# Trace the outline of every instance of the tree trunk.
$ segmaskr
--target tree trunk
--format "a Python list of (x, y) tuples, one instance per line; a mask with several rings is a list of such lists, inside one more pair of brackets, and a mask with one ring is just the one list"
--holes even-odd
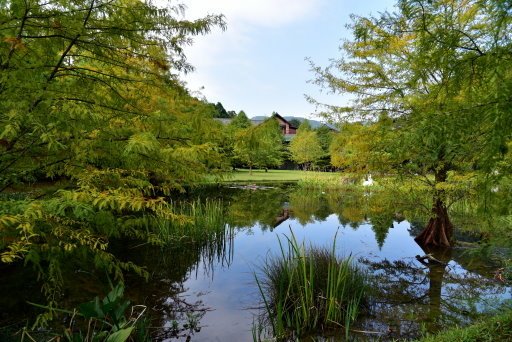
[(421, 246), (427, 246), (448, 247), (452, 246), (452, 242), (453, 226), (449, 218), (447, 209), (443, 201), (438, 196), (434, 201), (432, 211), (433, 215), (424, 229), (414, 240)]
[[(445, 194), (443, 190), (437, 190), (434, 195), (432, 211), (432, 216), (424, 229), (414, 240), (422, 247), (452, 247), (452, 240), (453, 226), (449, 218), (448, 211), (444, 202)], [(448, 175), (448, 167), (444, 166), (437, 169), (435, 173), (435, 185), (446, 182)], [(444, 152), (441, 150), (439, 158), (440, 164), (444, 159)]]

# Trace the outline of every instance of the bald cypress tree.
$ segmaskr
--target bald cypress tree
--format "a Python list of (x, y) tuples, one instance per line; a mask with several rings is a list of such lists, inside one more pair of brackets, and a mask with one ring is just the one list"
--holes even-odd
[(430, 1), (422, 0), (399, 0), (395, 12), (386, 12), (377, 16), (363, 17), (353, 16), (351, 27), (354, 37), (343, 44), (341, 57), (335, 60), (330, 67), (323, 69), (313, 65), (319, 85), (324, 86), (336, 93), (349, 93), (355, 97), (348, 107), (327, 106), (327, 115), (331, 118), (371, 121), (385, 113), (393, 120), (393, 139), (387, 139), (382, 149), (388, 156), (387, 160), (399, 172), (406, 175), (418, 175), (430, 186), (432, 197), (432, 217), (423, 233), (416, 238), (420, 245), (450, 246), (452, 242), (452, 225), (448, 216), (447, 192), (450, 172), (475, 169), (487, 173), (501, 157), (502, 148), (510, 137), (512, 126), (510, 120), (512, 92), (512, 61), (510, 55), (512, 24), (510, 4), (501, 1), (453, 0)]

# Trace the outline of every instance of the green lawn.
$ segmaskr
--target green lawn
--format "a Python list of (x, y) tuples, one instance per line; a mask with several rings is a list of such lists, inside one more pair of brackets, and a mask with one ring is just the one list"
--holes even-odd
[(237, 169), (236, 171), (225, 174), (225, 178), (224, 181), (229, 182), (233, 182), (270, 181), (297, 181), (312, 178), (329, 180), (340, 177), (339, 173), (305, 171), (293, 170), (268, 170), (268, 173), (263, 170), (253, 170), (251, 175), (248, 169)]

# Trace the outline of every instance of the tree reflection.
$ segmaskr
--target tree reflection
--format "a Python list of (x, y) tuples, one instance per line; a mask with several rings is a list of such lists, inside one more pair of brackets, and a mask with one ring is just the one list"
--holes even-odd
[(290, 200), (290, 205), (292, 212), (292, 217), (296, 219), (300, 224), (304, 225), (318, 221), (324, 221), (331, 213), (330, 207), (325, 200), (325, 195), (321, 192), (317, 190), (305, 190), (304, 189), (291, 192), (289, 196)]
[(367, 217), (367, 201), (362, 194), (353, 192), (328, 192), (326, 197), (331, 211), (337, 215), (341, 225), (345, 226), (349, 226), (355, 229), (361, 224), (365, 222)]
[(228, 203), (227, 212), (227, 221), (232, 227), (241, 228), (246, 228), (258, 225), (264, 230), (272, 230), (289, 218), (295, 219), (303, 225), (317, 221), (323, 221), (333, 212), (325, 199), (325, 195), (320, 192), (294, 189), (292, 190), (286, 190), (279, 188), (272, 188), (256, 189), (247, 188), (245, 189), (238, 189), (229, 193), (229, 200), (223, 202)]
[(298, 221), (302, 226), (317, 221), (321, 222), (326, 220), (332, 213), (337, 215), (341, 225), (351, 227), (356, 230), (362, 224), (366, 223), (372, 226), (378, 244), (381, 248), (393, 223), (404, 218), (397, 219), (397, 215), (402, 211), (396, 203), (396, 197), (386, 192), (381, 191), (372, 193), (360, 191), (341, 192), (337, 191), (322, 191), (310, 189), (290, 188), (283, 189), (278, 187), (274, 188), (241, 187), (236, 189), (224, 189), (223, 201), (226, 205), (227, 223), (234, 228), (248, 228), (258, 225), (264, 230), (272, 230), (290, 218)]
[(439, 262), (426, 259), (422, 261), (411, 259), (407, 261), (399, 260), (392, 261), (386, 260), (377, 261), (364, 259), (360, 261), (366, 264), (375, 276), (375, 304), (373, 308), (375, 320), (368, 320), (365, 324), (367, 329), (376, 329), (384, 332), (391, 338), (417, 338), (420, 331), (436, 332), (448, 326), (466, 324), (486, 310), (493, 309), (492, 303), (496, 304), (505, 300), (507, 288), (495, 281), (489, 276), (485, 277), (481, 269), (470, 270), (462, 268), (457, 261), (459, 255), (452, 248), (424, 250), (425, 254), (431, 256)]
[(188, 339), (202, 328), (200, 320), (211, 308), (207, 307), (201, 299), (203, 293), (195, 293), (191, 296), (184, 284), (190, 277), (197, 277), (199, 273), (208, 276), (213, 280), (216, 267), (223, 266), (229, 267), (233, 257), (233, 244), (234, 234), (231, 228), (226, 228), (224, 236), (215, 236), (199, 241), (183, 241), (172, 246), (162, 249), (144, 246), (134, 248), (123, 248), (119, 254), (130, 253), (130, 260), (146, 266), (150, 276), (149, 282), (133, 275), (127, 278), (127, 296), (135, 303), (147, 305), (149, 309), (151, 321), (151, 338), (155, 341), (161, 341), (183, 337)]
[(287, 196), (286, 192), (278, 188), (270, 188), (261, 190), (241, 189), (230, 195), (227, 210), (227, 221), (230, 226), (238, 228), (252, 227), (258, 224), (265, 230), (272, 230), (276, 223), (276, 218), (282, 216), (283, 204), (287, 201)]

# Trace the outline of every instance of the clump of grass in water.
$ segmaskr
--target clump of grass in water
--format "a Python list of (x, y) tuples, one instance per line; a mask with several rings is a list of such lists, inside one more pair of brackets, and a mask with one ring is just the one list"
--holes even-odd
[(341, 183), (341, 179), (338, 173), (334, 173), (331, 175), (325, 176), (312, 175), (308, 175), (302, 179), (297, 182), (297, 184), (300, 188), (309, 189), (325, 190), (326, 189), (336, 189), (343, 188), (343, 184)]
[(208, 272), (213, 265), (213, 261), (217, 260), (223, 262), (230, 263), (232, 258), (234, 230), (226, 224), (226, 216), (224, 212), (224, 206), (222, 200), (215, 200), (207, 199), (202, 201), (198, 199), (190, 202), (177, 202), (172, 204), (177, 219), (165, 219), (157, 218), (152, 221), (147, 221), (147, 229), (153, 233), (157, 242), (164, 246), (178, 246), (181, 248), (195, 249), (202, 257), (204, 264)]
[(188, 240), (197, 241), (209, 240), (217, 234), (224, 234), (225, 228), (225, 215), (223, 209), (223, 203), (219, 200), (213, 200), (207, 199), (204, 201), (198, 200), (190, 202), (183, 202), (173, 203), (173, 211), (183, 219), (179, 220), (170, 220), (160, 219), (152, 224), (159, 239), (167, 243), (174, 241)]
[(357, 191), (362, 191), (362, 179), (360, 175), (352, 174), (341, 173), (337, 172), (329, 173), (325, 172), (322, 176), (316, 175), (307, 175), (301, 179), (297, 182), (297, 186), (304, 189), (319, 190), (325, 191), (332, 190)]
[(316, 334), (333, 329), (343, 328), (347, 337), (352, 323), (357, 319), (362, 305), (367, 301), (368, 293), (368, 277), (366, 272), (354, 265), (350, 257), (345, 259), (340, 259), (335, 256), (335, 242), (331, 249), (311, 247), (307, 249), (303, 243), (299, 245), (292, 231), (291, 238), (286, 237), (286, 248), (279, 239), (281, 254), (278, 258), (270, 258), (262, 268), (264, 279), (260, 280), (255, 276), (265, 307), (266, 322), (271, 326), (273, 335), (278, 339), (286, 339), (292, 337), (299, 337), (311, 334)]

